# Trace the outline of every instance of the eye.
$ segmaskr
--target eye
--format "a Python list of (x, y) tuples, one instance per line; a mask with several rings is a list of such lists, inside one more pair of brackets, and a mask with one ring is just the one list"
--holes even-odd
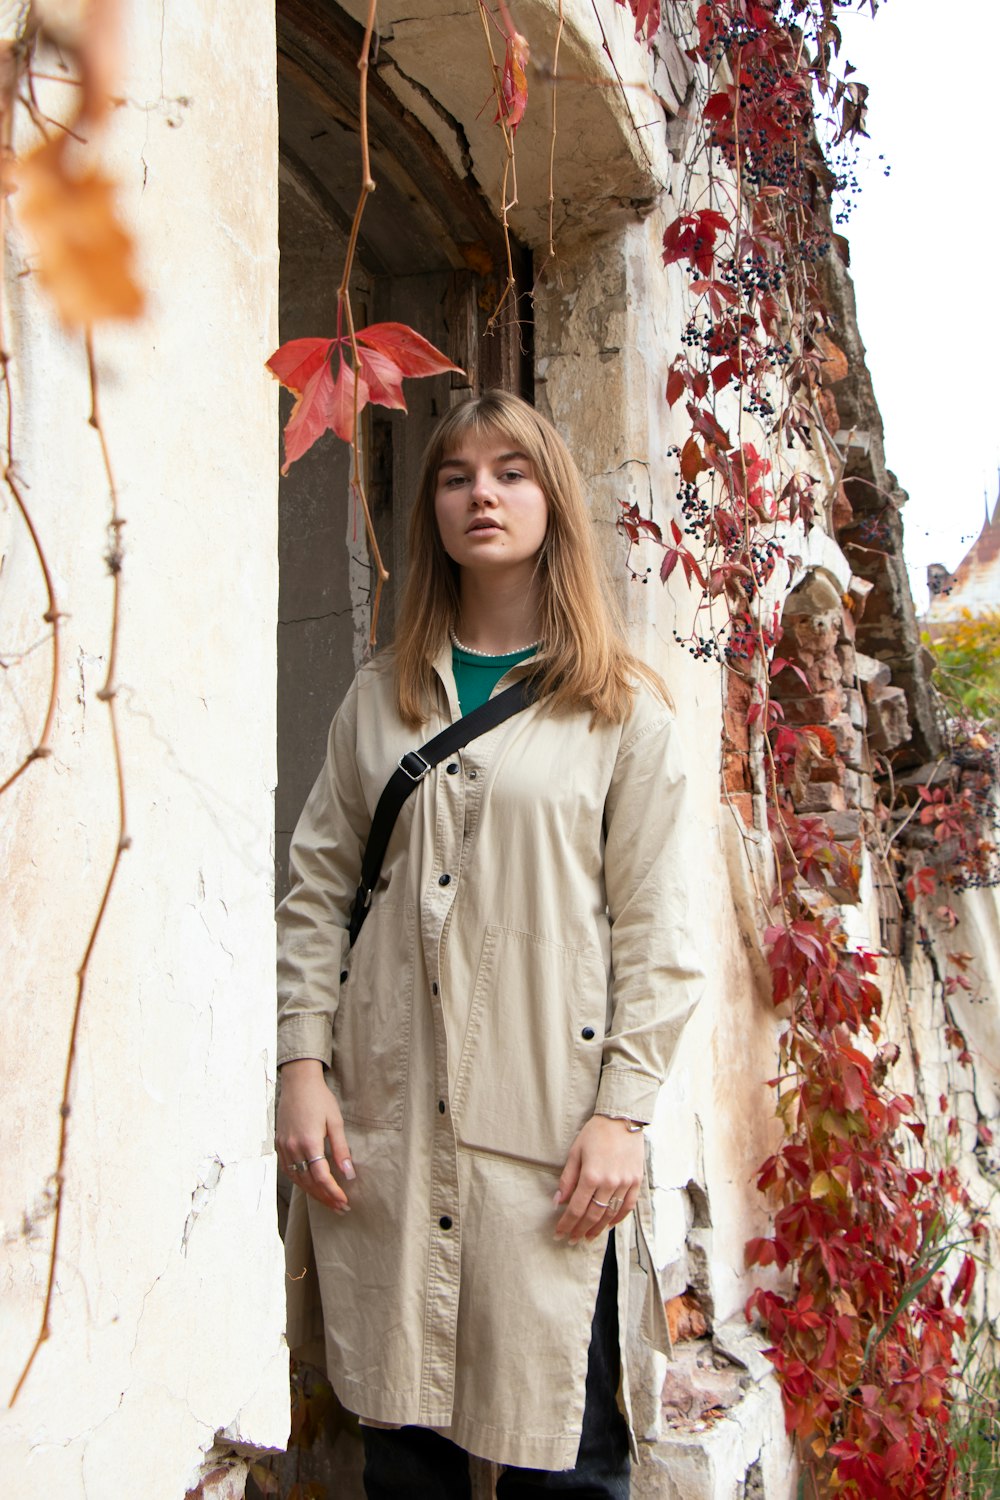
[(516, 482), (525, 478), (524, 474), (521, 470), (511, 469), (502, 471), (501, 478), (508, 482)]

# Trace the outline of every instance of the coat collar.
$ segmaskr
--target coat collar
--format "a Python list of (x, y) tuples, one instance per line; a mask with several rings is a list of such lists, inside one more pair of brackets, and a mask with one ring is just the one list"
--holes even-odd
[[(452, 644), (450, 640), (446, 640), (434, 659), (432, 665), (442, 687), (447, 707), (445, 722), (454, 722), (462, 716), (453, 669)], [(533, 668), (537, 660), (537, 655), (508, 669), (493, 690), (494, 694), (505, 686), (509, 686), (520, 677), (527, 675)]]

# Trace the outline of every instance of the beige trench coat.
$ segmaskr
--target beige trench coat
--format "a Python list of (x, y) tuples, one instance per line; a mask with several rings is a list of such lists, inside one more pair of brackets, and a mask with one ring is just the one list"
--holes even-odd
[[(555, 1240), (553, 1195), (571, 1143), (594, 1110), (649, 1122), (668, 1062), (701, 986), (701, 972), (689, 945), (684, 897), (691, 876), (680, 855), (683, 785), (672, 713), (642, 688), (626, 724), (590, 726), (589, 714), (555, 715), (532, 705), (430, 772), (404, 805), (390, 842), (367, 922), (349, 952), (346, 925), (374, 806), (399, 757), (460, 715), (448, 648), (437, 664), (438, 702), (423, 733), (405, 729), (394, 710), (391, 674), (383, 660), (362, 668), (331, 726), (327, 757), (291, 843), (292, 889), (280, 908), (279, 1061), (320, 1058), (342, 1110), (358, 1181), (348, 1187), (352, 1212), (340, 1217), (295, 1189), (289, 1227), (290, 1344), (308, 1356), (322, 1310), (326, 1367), (341, 1401), (369, 1422), (435, 1427), (481, 1458), (527, 1467), (565, 1470), (575, 1463), (582, 1422), (589, 1336), (607, 1236), (575, 1247)], [(617, 1231), (619, 1263), (629, 1259), (625, 1224)], [(500, 681), (499, 692), (525, 670), (522, 666)]]

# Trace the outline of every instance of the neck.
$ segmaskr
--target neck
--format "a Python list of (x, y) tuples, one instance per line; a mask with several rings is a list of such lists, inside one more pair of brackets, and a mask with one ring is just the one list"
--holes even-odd
[(504, 655), (536, 642), (540, 635), (540, 603), (533, 571), (526, 590), (523, 578), (516, 581), (475, 577), (463, 569), (460, 590), (460, 612), (456, 633), (461, 643), (473, 650), (492, 655)]

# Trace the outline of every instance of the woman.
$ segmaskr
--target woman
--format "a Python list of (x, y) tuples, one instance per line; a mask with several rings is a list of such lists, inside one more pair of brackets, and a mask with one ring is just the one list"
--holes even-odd
[[(606, 595), (578, 474), (562, 440), (547, 421), (519, 399), (496, 391), (449, 412), (430, 441), (412, 517), (408, 576), (393, 655), (361, 669), (331, 727), (327, 758), (292, 843), (293, 888), (281, 907), (278, 1154), (296, 1182), (289, 1236), (289, 1275), (302, 1278), (312, 1245), (321, 1296), (327, 1370), (339, 1397), (363, 1419), (368, 1497), (469, 1495), (467, 1452), (508, 1465), (497, 1490), (505, 1500), (546, 1487), (589, 1496), (628, 1495), (627, 1383), (619, 1366), (619, 1310), (625, 1308), (630, 1223), (644, 1187), (644, 1127), (701, 976), (687, 946), (683, 893), (689, 877), (678, 854), (683, 786), (672, 714), (662, 682), (627, 650)], [(401, 756), (520, 676), (531, 676), (534, 702), (428, 773), (400, 811), (364, 927), (350, 951), (346, 927), (374, 806)], [(292, 1347), (308, 1340), (308, 1276), (292, 1283)]]

